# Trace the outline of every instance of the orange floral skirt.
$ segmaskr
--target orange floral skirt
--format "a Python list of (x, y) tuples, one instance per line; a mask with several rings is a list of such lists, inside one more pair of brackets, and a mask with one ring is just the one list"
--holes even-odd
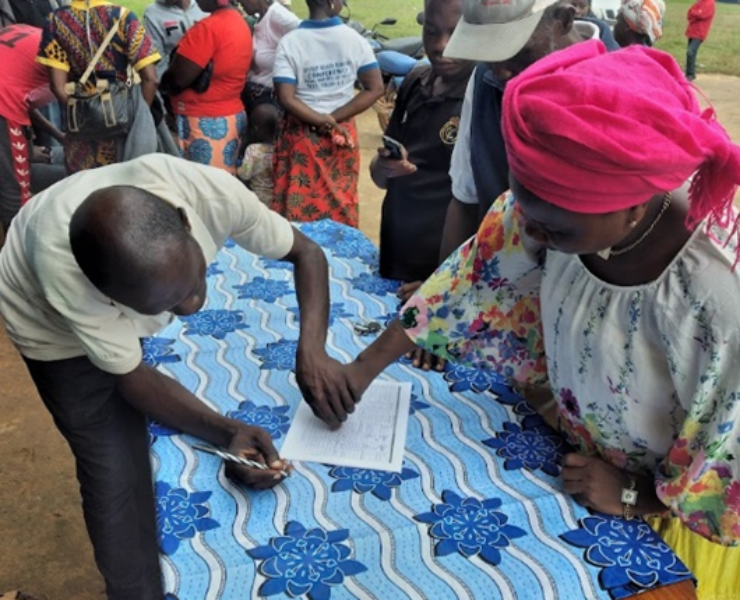
[(327, 218), (354, 227), (359, 226), (358, 186), (360, 159), (356, 126), (353, 119), (342, 123), (350, 137), (350, 145), (337, 145), (331, 134), (320, 133), (290, 114), (286, 114), (281, 121), (278, 132), (274, 158), (274, 197), (271, 208), (292, 221), (314, 221)]

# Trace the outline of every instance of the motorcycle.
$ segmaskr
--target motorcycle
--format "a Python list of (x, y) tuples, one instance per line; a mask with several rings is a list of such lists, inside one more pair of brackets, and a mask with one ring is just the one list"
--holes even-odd
[[(378, 30), (382, 27), (396, 26), (397, 18), (387, 18), (368, 29), (361, 23), (351, 18), (351, 10), (346, 0), (344, 4), (348, 14), (341, 17), (345, 24), (355, 30), (367, 40), (376, 54), (384, 84), (384, 94), (374, 103), (373, 108), (377, 114), (380, 127), (382, 131), (386, 129), (392, 113), (399, 88), (407, 74), (420, 63), (425, 61), (422, 36), (409, 36), (392, 39)], [(423, 26), (424, 12), (417, 14), (417, 23)]]
[[(424, 53), (422, 40), (421, 36), (410, 36), (391, 39), (377, 29), (380, 27), (385, 27), (397, 25), (397, 19), (393, 18), (387, 18), (368, 29), (360, 22), (352, 19), (351, 9), (346, 1), (344, 5), (347, 10), (347, 15), (341, 17), (344, 23), (356, 31), (366, 39), (376, 53), (384, 51), (396, 52), (400, 54), (418, 59), (422, 58)], [(423, 23), (423, 13), (420, 13), (422, 20), (417, 16), (417, 22)]]

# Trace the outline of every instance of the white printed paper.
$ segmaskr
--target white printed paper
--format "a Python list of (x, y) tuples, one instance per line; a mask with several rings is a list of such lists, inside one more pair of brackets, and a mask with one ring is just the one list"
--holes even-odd
[(281, 457), (291, 460), (396, 472), (401, 472), (405, 447), (412, 383), (377, 381), (371, 384), (356, 407), (354, 413), (350, 414), (339, 430), (333, 431), (314, 415), (305, 401), (300, 403), (281, 450)]

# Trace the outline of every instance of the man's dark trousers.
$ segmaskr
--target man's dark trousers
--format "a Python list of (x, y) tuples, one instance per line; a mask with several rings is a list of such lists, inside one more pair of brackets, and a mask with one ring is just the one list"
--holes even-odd
[(44, 403), (53, 416), (56, 425), (69, 444), (75, 457), (85, 519), (98, 567), (106, 581), (107, 594), (110, 600), (163, 600), (164, 596), (159, 560), (154, 493), (149, 454), (149, 438), (145, 417), (129, 405), (116, 391), (117, 377), (98, 369), (85, 357), (46, 362), (24, 359)]

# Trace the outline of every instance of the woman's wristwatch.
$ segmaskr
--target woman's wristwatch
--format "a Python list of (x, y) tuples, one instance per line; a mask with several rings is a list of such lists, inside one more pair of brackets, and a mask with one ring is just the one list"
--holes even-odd
[(629, 487), (623, 487), (621, 493), (621, 501), (623, 505), (623, 515), (626, 520), (632, 520), (635, 516), (632, 512), (633, 507), (635, 507), (637, 503), (638, 493), (636, 490), (636, 479), (630, 476), (629, 483)]

